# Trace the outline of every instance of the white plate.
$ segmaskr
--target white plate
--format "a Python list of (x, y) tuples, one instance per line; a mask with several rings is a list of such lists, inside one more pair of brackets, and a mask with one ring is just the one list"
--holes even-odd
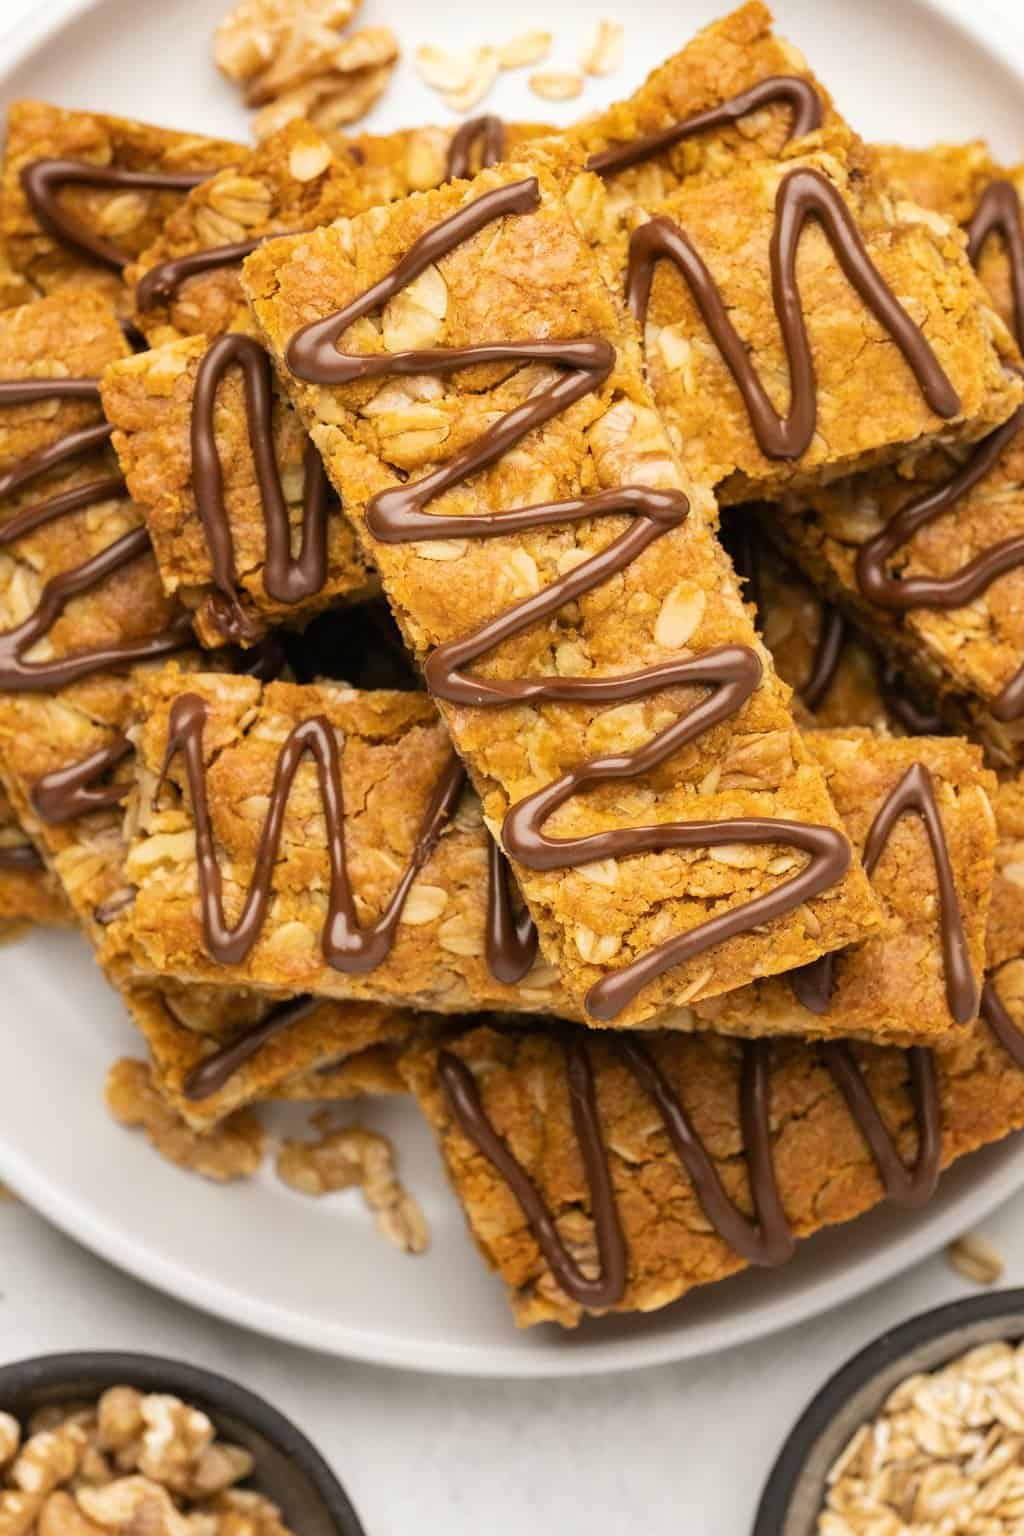
[[(100, 1097), (109, 1061), (138, 1043), (78, 937), (42, 934), (0, 953), (0, 1176), (64, 1230), (108, 1259), (185, 1301), (286, 1340), (377, 1363), (476, 1375), (582, 1374), (695, 1356), (777, 1330), (858, 1294), (940, 1247), (1024, 1183), (1024, 1150), (1015, 1141), (989, 1149), (950, 1173), (930, 1207), (913, 1217), (888, 1208), (808, 1242), (782, 1272), (747, 1274), (647, 1318), (605, 1320), (568, 1336), (545, 1329), (517, 1335), (505, 1309), (500, 1287), (479, 1264), (429, 1135), (407, 1103), (372, 1106), (371, 1118), (398, 1140), (403, 1173), (424, 1203), (435, 1241), (428, 1257), (401, 1257), (375, 1236), (355, 1194), (317, 1203), (290, 1194), (271, 1174), (249, 1186), (221, 1189), (177, 1172), (107, 1118)], [(917, 143), (987, 134), (1008, 158), (1021, 152), (1024, 22), (1009, 19), (1018, 0), (940, 0), (776, 0), (781, 28), (804, 48), (849, 117), (867, 135)], [(228, 0), (37, 0), (38, 13), (5, 43), (0, 71), (0, 101), (29, 94), (214, 133), (245, 134), (243, 115), (209, 63), (208, 35)], [(544, 112), (518, 77), (505, 78), (487, 106), (508, 115), (568, 118), (624, 91), (728, 2), (704, 0), (563, 0), (558, 10), (559, 64), (570, 64), (587, 21), (618, 11), (628, 27), (628, 67), (614, 80), (590, 87), (585, 101)], [(505, 24), (491, 13), (477, 34), (470, 0), (367, 0), (364, 17), (393, 23), (410, 54), (417, 41), (480, 42), (551, 20), (550, 5), (524, 0)], [(437, 99), (418, 82), (409, 58), (369, 126), (385, 129), (445, 115)]]

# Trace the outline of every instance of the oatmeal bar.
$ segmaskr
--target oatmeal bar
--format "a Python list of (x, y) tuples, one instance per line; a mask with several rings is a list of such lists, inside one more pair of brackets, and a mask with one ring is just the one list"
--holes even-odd
[(700, 31), (682, 50), (657, 67), (633, 95), (567, 131), (566, 137), (607, 184), (613, 207), (648, 206), (672, 194), (686, 179), (702, 175), (712, 179), (729, 174), (739, 165), (777, 160), (796, 137), (804, 148), (849, 144), (852, 134), (798, 49), (772, 31), (772, 13), (758, 0), (753, 0)]
[(195, 180), (236, 161), (245, 152), (243, 146), (194, 134), (181, 133), (110, 115), (67, 110), (44, 102), (23, 99), (8, 108), (0, 231), (12, 266), (46, 294), (64, 287), (100, 289), (126, 319), (131, 311), (130, 295), (121, 281), (122, 269), (154, 240), (171, 211)]
[(125, 270), (124, 279), (134, 291), (136, 324), (151, 347), (186, 336), (205, 335), (209, 342), (228, 331), (252, 330), (252, 324), (239, 281), (242, 258), (261, 240), (314, 227), (358, 211), (365, 203), (352, 157), (334, 152), (328, 142), (310, 123), (294, 122), (191, 191), (173, 212), (154, 239)]
[(165, 589), (194, 614), (195, 631), (203, 645), (254, 644), (272, 624), (300, 624), (339, 601), (363, 598), (375, 591), (376, 579), (360, 552), (351, 523), (341, 514), (299, 417), (277, 389), (271, 364), (260, 341), (237, 333), (210, 343), (204, 335), (186, 337), (126, 359), (108, 370), (103, 381), (103, 406), (116, 429), (113, 441), (131, 493), (144, 511)]
[[(401, 1066), (440, 1142), (449, 1175), (482, 1255), (503, 1281), (519, 1326), (551, 1321), (572, 1327), (589, 1313), (658, 1309), (695, 1287), (725, 1278), (750, 1264), (778, 1264), (789, 1258), (795, 1239), (858, 1215), (888, 1196), (910, 1206), (928, 1199), (941, 1166), (1024, 1125), (1024, 1073), (982, 1021), (957, 1043), (934, 1051), (862, 1045), (749, 1042), (668, 1033), (629, 1037), (555, 1028), (515, 1031), (478, 1028), (441, 1049), (434, 1045), (407, 1053)], [(1024, 1048), (1024, 991), (1006, 998), (1011, 1030)]]
[(66, 924), (71, 921), (71, 914), (59, 884), (17, 820), (8, 798), (0, 787), (0, 942), (16, 937), (33, 924), (52, 926)]
[(309, 998), (271, 1000), (253, 992), (191, 986), (164, 979), (156, 983), (126, 985), (123, 994), (133, 1019), (150, 1048), (155, 1084), (162, 1096), (193, 1130), (207, 1129), (242, 1106), (274, 1099), (323, 1099), (357, 1097), (365, 1093), (403, 1091), (394, 1064), (397, 1051), (414, 1035), (419, 1017), (409, 1012), (371, 1003), (319, 1002)]
[(864, 148), (854, 143), (848, 154), (805, 152), (776, 163), (741, 164), (721, 179), (692, 178), (669, 197), (633, 214), (626, 285), (627, 301), (644, 330), (647, 372), (655, 398), (684, 462), (711, 476), (724, 503), (767, 498), (889, 461), (941, 434), (945, 442), (976, 442), (1008, 419), (1021, 402), (1021, 382), (1012, 368), (1020, 356), (971, 268), (959, 230), (891, 194)]
[(867, 729), (835, 728), (806, 732), (805, 740), (824, 769), (832, 797), (871, 877), (884, 916), (881, 933), (847, 952), (818, 962), (793, 977), (775, 977), (699, 1005), (696, 1011), (704, 1026), (720, 1032), (747, 1031), (749, 1017), (758, 1017), (762, 1033), (811, 1037), (820, 1032), (897, 1044), (932, 1044), (977, 1017), (985, 958), (986, 925), (993, 874), (995, 776), (983, 768), (981, 750), (957, 738), (880, 739)]
[[(708, 492), (685, 484), (641, 377), (637, 348), (546, 171), (512, 164), (358, 217), (347, 225), (273, 243), (247, 259), (245, 283), (290, 389), (385, 583), (389, 599), (484, 802), (485, 821), (510, 856), (548, 957), (558, 965), (566, 991), (594, 1023), (635, 1024), (677, 1003), (716, 994), (867, 935), (877, 921), (867, 882), (850, 855), (820, 772), (800, 742), (767, 653), (758, 644), (727, 560), (711, 534), (716, 509)], [(777, 859), (789, 870), (796, 847), (800, 874), (780, 881)], [(348, 326), (357, 356), (335, 350)], [(542, 828), (556, 816), (557, 839)], [(302, 323), (326, 317), (297, 338)]]
[[(1024, 755), (1024, 416), (1021, 410), (968, 454), (949, 443), (911, 454), (892, 467), (828, 484), (814, 493), (786, 499), (781, 509), (766, 514), (766, 527), (811, 576), (934, 701), (952, 728), (980, 738), (997, 766), (1018, 769)], [(939, 229), (953, 229), (964, 219), (972, 232), (971, 249), (996, 309), (1020, 340), (1024, 333), (1024, 314), (1016, 314), (1011, 294), (1024, 292), (1023, 225), (1015, 173), (1000, 173), (977, 144), (926, 151), (874, 151), (892, 179), (902, 177), (910, 197), (930, 200), (924, 213)]]
[(498, 867), (494, 901), (489, 900), (491, 844), (438, 714), (425, 694), (258, 682), (254, 678), (183, 674), (170, 666), (140, 681), (137, 726), (131, 731), (139, 756), (139, 792), (128, 813), (135, 832), (124, 868), (135, 899), (110, 928), (110, 942), (139, 976), (170, 975), (180, 980), (391, 1003), (447, 1012), (490, 1007), (562, 1012), (554, 969), (537, 959), (503, 871)]

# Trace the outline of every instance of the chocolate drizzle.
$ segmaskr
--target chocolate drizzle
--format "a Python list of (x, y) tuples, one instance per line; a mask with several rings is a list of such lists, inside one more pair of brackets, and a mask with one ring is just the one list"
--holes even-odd
[(354, 355), (339, 351), (338, 340), (349, 326), (396, 295), (432, 263), (501, 216), (530, 212), (539, 205), (538, 183), (532, 178), (486, 192), (419, 239), (390, 273), (342, 310), (298, 330), (286, 348), (287, 364), (297, 377), (319, 384), (343, 383), (394, 374), (449, 373), (474, 363), (543, 360), (561, 369), (556, 380), (494, 423), (473, 443), (424, 476), (375, 495), (367, 507), (366, 527), (382, 543), (489, 537), (623, 513), (635, 514), (631, 526), (603, 550), (537, 594), (518, 603), (465, 638), (436, 647), (423, 669), (432, 694), (451, 703), (494, 708), (516, 702), (617, 702), (647, 697), (669, 687), (690, 684), (711, 690), (692, 711), (635, 751), (591, 759), (509, 809), (501, 832), (504, 851), (529, 869), (550, 870), (627, 854), (748, 842), (796, 847), (809, 856), (803, 869), (767, 894), (704, 922), (688, 933), (668, 940), (591, 987), (585, 1003), (594, 1019), (613, 1020), (649, 981), (726, 939), (788, 913), (841, 879), (849, 865), (849, 845), (835, 829), (781, 820), (747, 818), (630, 828), (567, 840), (547, 837), (543, 825), (564, 802), (592, 785), (629, 779), (654, 770), (674, 752), (741, 709), (761, 681), (761, 664), (754, 650), (741, 646), (723, 646), (699, 658), (664, 663), (610, 679), (554, 677), (482, 680), (464, 670), (493, 647), (551, 616), (628, 565), (690, 512), (684, 494), (637, 485), (495, 514), (447, 516), (427, 512), (427, 504), (493, 463), (531, 432), (604, 384), (615, 364), (615, 349), (602, 338), (505, 342), (460, 348)]
[(479, 169), (485, 169), (498, 163), (504, 158), (506, 141), (505, 125), (500, 117), (490, 114), (485, 114), (465, 121), (453, 132), (448, 151), (445, 180), (449, 181), (471, 177), (474, 173), (472, 168), (473, 150), (479, 146), (480, 161)]
[(109, 744), (96, 750), (80, 761), (42, 776), (32, 786), (29, 797), (36, 814), (46, 825), (62, 825), (88, 813), (118, 806), (130, 788), (129, 783), (104, 785), (101, 781), (110, 770), (132, 753), (132, 744), (118, 731)]
[[(945, 612), (969, 604), (1002, 575), (1024, 563), (1024, 535), (1016, 535), (989, 547), (949, 577), (895, 577), (888, 574), (888, 563), (921, 530), (952, 509), (987, 476), (1024, 426), (1023, 407), (974, 448), (968, 460), (953, 476), (908, 502), (875, 537), (863, 543), (857, 555), (856, 576), (861, 594), (876, 606), (894, 614), (925, 608)], [(1009, 260), (1013, 306), (1013, 329), (1020, 345), (1024, 345), (1024, 241), (1021, 204), (1015, 188), (1007, 181), (995, 181), (988, 186), (968, 227), (968, 254), (976, 266), (987, 238), (996, 233), (1004, 242)], [(1003, 723), (1019, 719), (1024, 712), (1024, 670), (1022, 666), (1002, 689), (990, 707), (993, 718)]]
[(703, 320), (743, 398), (758, 447), (768, 459), (798, 459), (811, 444), (817, 417), (817, 391), (813, 361), (796, 275), (796, 256), (803, 230), (810, 217), (818, 220), (848, 281), (904, 356), (930, 409), (945, 420), (959, 414), (961, 401), (922, 331), (908, 315), (872, 261), (842, 196), (821, 173), (808, 167), (790, 171), (779, 184), (770, 254), (774, 306), (789, 366), (791, 385), (789, 412), (779, 416), (734, 325), (711, 272), (683, 230), (668, 216), (658, 216), (638, 228), (631, 237), (626, 289), (628, 307), (641, 326), (645, 325), (655, 267), (662, 259), (670, 259), (688, 285)]
[(0, 846), (0, 871), (15, 873), (34, 874), (40, 873), (46, 868), (43, 859), (34, 846), (28, 843), (13, 846)]
[(278, 859), (287, 802), (297, 770), (307, 753), (315, 760), (326, 827), (330, 870), (329, 900), (321, 940), (325, 961), (335, 969), (350, 974), (363, 974), (378, 967), (391, 951), (406, 901), (418, 873), (430, 858), (464, 787), (464, 769), (452, 752), (432, 793), (408, 863), (382, 915), (366, 929), (359, 926), (347, 870), (340, 760), (335, 732), (326, 718), (319, 715), (295, 726), (281, 747), (269, 796), (269, 806), (255, 858), (251, 885), (237, 922), (230, 927), (224, 915), (221, 872), (209, 808), (203, 758), (203, 733), (207, 712), (206, 704), (197, 694), (183, 694), (171, 706), (166, 754), (155, 796), (159, 793), (174, 757), (183, 754), (195, 828), (197, 869), (205, 950), (221, 964), (241, 964), (256, 943), (270, 904), (274, 867)]
[(510, 985), (519, 982), (532, 968), (538, 950), (538, 934), (529, 912), (525, 908), (517, 914), (513, 911), (508, 864), (494, 839), (488, 838), (488, 896), (485, 952), (489, 969), (496, 979)]
[[(979, 987), (974, 975), (950, 855), (930, 771), (920, 762), (911, 765), (877, 811), (866, 838), (862, 859), (867, 876), (872, 876), (897, 822), (910, 811), (919, 815), (924, 823), (934, 862), (939, 893), (941, 942), (943, 953), (946, 996), (950, 1014), (957, 1023), (966, 1024), (978, 1015)], [(802, 1005), (818, 1015), (828, 1011), (833, 986), (835, 955), (828, 954), (792, 973), (793, 990)]]
[(778, 103), (792, 106), (792, 118), (785, 142), (801, 137), (821, 126), (822, 116), (821, 102), (812, 84), (799, 76), (771, 76), (716, 107), (710, 108), (659, 131), (592, 155), (586, 163), (586, 169), (601, 176), (613, 175), (642, 163), (688, 139), (717, 128), (733, 124), (750, 113)]
[(143, 313), (161, 304), (168, 304), (173, 300), (182, 284), (192, 276), (212, 270), (238, 265), (262, 244), (265, 237), (232, 243), (197, 251), (156, 264), (139, 279), (135, 291), (135, 302), (138, 312)]
[(102, 236), (88, 229), (58, 201), (58, 191), (63, 187), (74, 185), (123, 190), (188, 191), (207, 179), (213, 172), (171, 174), (106, 167), (72, 159), (46, 158), (32, 161), (21, 168), (20, 178), (25, 197), (37, 222), (50, 236), (84, 257), (119, 272), (132, 257)]
[(508, 1184), (521, 1207), (550, 1270), (567, 1295), (590, 1310), (613, 1307), (624, 1295), (627, 1280), (628, 1256), (601, 1128), (593, 1070), (585, 1042), (578, 1033), (567, 1034), (563, 1045), (572, 1121), (584, 1164), (599, 1259), (598, 1273), (593, 1277), (586, 1275), (567, 1249), (541, 1193), (487, 1117), (474, 1074), (455, 1053), (444, 1051), (439, 1058), (439, 1075), (451, 1109), (461, 1128)]
[(847, 634), (845, 619), (838, 609), (830, 604), (824, 603), (821, 609), (817, 641), (809, 675), (799, 691), (800, 697), (809, 710), (814, 711), (821, 706), (835, 679)]
[(905, 1166), (873, 1100), (850, 1046), (844, 1041), (824, 1043), (821, 1048), (823, 1057), (874, 1158), (888, 1197), (899, 1206), (915, 1208), (925, 1205), (934, 1193), (941, 1168), (942, 1129), (937, 1077), (933, 1052), (920, 1046), (906, 1050), (917, 1131), (917, 1154), (912, 1169)]
[[(93, 590), (113, 573), (150, 551), (147, 529), (142, 526), (123, 535), (99, 553), (47, 581), (35, 609), (20, 625), (0, 635), (0, 688), (22, 691), (50, 691), (109, 668), (118, 668), (179, 651), (191, 640), (191, 627), (184, 616), (157, 635), (121, 642), (52, 660), (35, 662), (24, 659), (33, 646), (45, 637), (72, 598)], [(107, 476), (70, 489), (21, 510), (0, 526), (0, 542), (12, 542), (67, 514), (107, 499), (127, 497), (122, 477)], [(55, 467), (106, 444), (113, 428), (104, 422), (74, 430), (0, 474), (0, 497), (8, 496)], [(0, 406), (22, 404), (45, 398), (99, 400), (98, 382), (92, 378), (0, 380)]]
[(262, 1021), (235, 1040), (225, 1045), (206, 1058), (187, 1075), (183, 1087), (184, 1097), (195, 1102), (202, 1101), (222, 1090), (234, 1075), (252, 1059), (264, 1045), (291, 1026), (305, 1018), (322, 1004), (322, 999), (301, 995), (274, 1006)]
[[(556, 1282), (569, 1297), (590, 1310), (612, 1307), (624, 1296), (628, 1271), (627, 1252), (601, 1127), (593, 1070), (584, 1032), (575, 1031), (563, 1037), (574, 1126), (583, 1157), (601, 1266), (596, 1278), (585, 1277), (567, 1251), (541, 1193), (490, 1120), (472, 1071), (452, 1050), (443, 1050), (438, 1057), (438, 1076), (455, 1122), (512, 1189)], [(716, 1167), (677, 1096), (646, 1045), (636, 1040), (613, 1036), (609, 1047), (657, 1109), (672, 1147), (712, 1228), (737, 1255), (753, 1265), (776, 1266), (789, 1261), (796, 1244), (781, 1201), (772, 1142), (770, 1087), (771, 1045), (763, 1040), (741, 1042), (740, 1124), (755, 1221), (748, 1219), (728, 1197)], [(933, 1053), (914, 1047), (907, 1055), (918, 1148), (912, 1168), (905, 1167), (848, 1045), (840, 1041), (822, 1046), (822, 1057), (870, 1151), (889, 1199), (902, 1206), (918, 1207), (933, 1194), (941, 1166), (941, 1116)]]
[(311, 441), (305, 448), (303, 510), (300, 551), (293, 557), (291, 550), (291, 530), (280, 474), (274, 454), (272, 373), (269, 356), (258, 342), (242, 334), (230, 333), (214, 341), (200, 362), (195, 382), (191, 421), (192, 482), (198, 513), (203, 526), (212, 563), (214, 583), (223, 601), (217, 610), (221, 629), (239, 642), (262, 634), (240, 607), (237, 590), (237, 574), (233, 541), (224, 500), (223, 476), (215, 435), (215, 407), (218, 387), (229, 366), (238, 365), (243, 373), (248, 433), (265, 522), (267, 547), (262, 581), (268, 597), (291, 606), (320, 591), (326, 580), (328, 483), (320, 456)]
[(1024, 1034), (1014, 1022), (999, 996), (991, 976), (985, 982), (981, 996), (981, 1012), (996, 1038), (1009, 1055), (1016, 1066), (1024, 1070)]

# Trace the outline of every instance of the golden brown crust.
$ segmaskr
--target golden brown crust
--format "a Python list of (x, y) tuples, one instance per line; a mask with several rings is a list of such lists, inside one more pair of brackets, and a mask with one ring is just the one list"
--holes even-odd
[[(632, 483), (679, 489), (685, 484), (641, 377), (637, 349), (545, 171), (538, 171), (543, 198), (538, 212), (508, 218), (444, 256), (417, 289), (394, 299), (382, 316), (383, 338), (369, 319), (354, 325), (349, 345), (369, 351), (400, 347), (411, 327), (418, 347), (543, 336), (606, 336), (617, 348), (617, 366), (608, 380), (459, 491), (431, 502), (431, 511), (494, 511)], [(282, 374), (370, 551), (407, 639), (419, 658), (539, 589), (623, 532), (626, 519), (611, 517), (562, 529), (429, 546), (379, 544), (364, 529), (365, 508), (372, 494), (447, 460), (548, 376), (528, 365), (500, 375), (476, 370), (476, 381), (424, 376), (414, 390), (399, 378), (316, 390)], [(624, 672), (668, 658), (685, 643), (696, 655), (724, 643), (757, 644), (730, 567), (711, 533), (715, 506), (706, 492), (687, 484), (691, 515), (631, 565), (550, 624), (539, 624), (473, 666), (478, 677)], [(573, 997), (666, 937), (766, 889), (771, 849), (756, 849), (743, 870), (699, 850), (635, 855), (599, 872), (515, 870), (548, 952)], [(581, 835), (628, 823), (771, 814), (837, 826), (820, 777), (793, 728), (786, 695), (762, 649), (764, 679), (738, 717), (709, 733), (646, 779), (592, 789), (559, 810), (558, 835)], [(532, 166), (512, 165), (362, 216), (347, 225), (274, 243), (248, 259), (244, 281), (278, 360), (299, 323), (332, 313), (386, 274), (416, 238), (480, 193), (531, 175)], [(479, 709), (442, 705), (444, 716), (482, 796), (487, 824), (497, 834), (509, 806), (599, 751), (637, 745), (690, 705), (680, 694), (603, 709), (578, 704)], [(774, 921), (766, 935), (742, 935), (659, 978), (614, 1022), (630, 1025), (686, 998), (729, 990), (768, 968), (784, 969), (869, 931), (874, 921), (864, 875), (855, 869), (804, 913)], [(655, 637), (665, 607), (695, 614), (690, 634), (667, 645)]]
[[(103, 377), (103, 399), (107, 417), (115, 425), (114, 446), (133, 497), (144, 512), (165, 590), (193, 612), (196, 634), (204, 645), (215, 647), (231, 639), (225, 603), (214, 584), (210, 547), (198, 512), (192, 477), (191, 429), (197, 373), (208, 346), (208, 337), (197, 335), (163, 345), (115, 364)], [(217, 392), (216, 445), (222, 473), (224, 505), (232, 540), (240, 604), (254, 630), (267, 623), (302, 623), (341, 600), (363, 599), (376, 591), (377, 580), (361, 553), (352, 526), (336, 506), (327, 517), (326, 579), (318, 593), (287, 604), (268, 595), (264, 582), (267, 547), (266, 516), (252, 450), (241, 369), (229, 368)], [(304, 458), (308, 439), (297, 414), (283, 397), (276, 397), (274, 408), (274, 447), (290, 521), (297, 542), (303, 516)]]
[[(97, 290), (117, 306), (121, 315), (130, 315), (130, 296), (119, 275), (95, 263), (46, 234), (29, 208), (19, 175), (23, 166), (39, 158), (67, 158), (115, 168), (176, 173), (219, 169), (236, 161), (245, 149), (236, 143), (173, 131), (110, 115), (67, 110), (41, 101), (21, 100), (8, 108), (0, 228), (12, 266), (46, 294), (61, 288)], [(91, 188), (87, 186), (64, 189), (59, 199), (88, 230), (114, 241), (133, 258), (152, 242), (182, 196), (181, 192)]]
[(143, 975), (166, 974), (191, 981), (382, 1002), (447, 1012), (494, 1007), (543, 1012), (564, 1007), (552, 967), (539, 959), (520, 985), (507, 985), (494, 978), (485, 957), (487, 840), (476, 798), (468, 792), (412, 887), (393, 947), (382, 963), (364, 974), (335, 970), (321, 948), (331, 878), (316, 765), (308, 758), (299, 769), (287, 806), (267, 918), (247, 959), (228, 966), (206, 952), (197, 901), (194, 823), (181, 753), (171, 764), (166, 788), (155, 811), (149, 805), (167, 746), (170, 709), (183, 694), (198, 695), (207, 706), (203, 748), (211, 816), (224, 875), (224, 903), (229, 924), (235, 921), (248, 891), (281, 745), (298, 723), (323, 716), (335, 730), (340, 750), (347, 864), (361, 926), (382, 915), (403, 873), (451, 751), (448, 735), (426, 695), (382, 690), (362, 694), (341, 685), (300, 686), (209, 674), (184, 676), (173, 666), (142, 681), (138, 701), (139, 724), (132, 732), (138, 752), (139, 788), (128, 813), (136, 828), (125, 871), (137, 891), (133, 905), (110, 927), (108, 943)]
[[(835, 959), (832, 1000), (826, 1014), (816, 1015), (801, 1005), (788, 978), (769, 978), (696, 1007), (704, 1026), (728, 1034), (756, 1015), (764, 1034), (813, 1036), (829, 1034), (903, 1045), (940, 1043), (963, 1030), (950, 1011), (941, 935), (942, 918), (935, 861), (922, 819), (911, 811), (894, 825), (871, 880), (884, 915), (881, 933)], [(865, 728), (806, 731), (805, 740), (824, 769), (831, 794), (855, 847), (862, 853), (873, 821), (906, 774), (917, 763), (928, 769), (943, 829), (972, 969), (980, 990), (985, 961), (985, 937), (993, 872), (995, 775), (985, 770), (980, 749), (956, 738), (881, 739)]]
[[(695, 1287), (725, 1278), (746, 1266), (710, 1225), (651, 1104), (608, 1040), (590, 1034), (587, 1045), (595, 1076), (600, 1120), (628, 1251), (627, 1285), (617, 1311), (654, 1311)], [(481, 1027), (448, 1046), (473, 1070), (489, 1118), (542, 1193), (571, 1252), (584, 1267), (595, 1262), (590, 1196), (571, 1119), (562, 1046), (552, 1032), (500, 1033)], [(883, 1199), (883, 1188), (868, 1146), (814, 1046), (781, 1041), (771, 1045), (771, 1139), (782, 1204), (794, 1234), (800, 1237), (863, 1213)], [(519, 1326), (551, 1321), (574, 1327), (584, 1313), (557, 1285), (510, 1189), (455, 1123), (437, 1077), (437, 1048), (428, 1046), (403, 1057), (403, 1071), (438, 1137), (451, 1181), (483, 1256), (504, 1282)], [(741, 1046), (724, 1038), (658, 1033), (646, 1042), (710, 1154), (726, 1192), (749, 1217), (751, 1206), (738, 1111)], [(1024, 1125), (1024, 1076), (982, 1024), (958, 1045), (936, 1052), (941, 1100), (943, 1165)], [(904, 1051), (858, 1045), (856, 1054), (876, 1105), (906, 1164), (914, 1162), (917, 1140)], [(1018, 996), (1004, 995), (1018, 1027), (1024, 1020), (1024, 987)]]
[(17, 819), (8, 797), (0, 786), (0, 939), (9, 939), (30, 925), (62, 926), (70, 923), (73, 919), (61, 886), (49, 869), (4, 867), (3, 858), (5, 853), (35, 850), (34, 846)]
[[(157, 236), (125, 271), (125, 281), (134, 290), (143, 276), (158, 264), (230, 244), (311, 228), (356, 212), (366, 204), (351, 156), (335, 155), (326, 139), (306, 121), (293, 122), (188, 194), (174, 209)], [(134, 320), (152, 347), (184, 336), (205, 335), (209, 341), (227, 331), (251, 330), (252, 324), (239, 281), (240, 263), (186, 277), (170, 299), (135, 309)]]

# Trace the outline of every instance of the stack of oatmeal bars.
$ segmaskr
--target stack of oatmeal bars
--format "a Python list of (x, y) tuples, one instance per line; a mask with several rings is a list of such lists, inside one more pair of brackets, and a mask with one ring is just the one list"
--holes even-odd
[(863, 143), (759, 0), (750, 0), (667, 59), (631, 98), (565, 132), (483, 119), (374, 137), (290, 122), (254, 148), (32, 101), (10, 109), (3, 174), (0, 339), (0, 927), (77, 922), (148, 1046), (149, 1061), (114, 1068), (110, 1105), (180, 1162), (221, 1179), (253, 1171), (262, 1150), (254, 1104), (409, 1093), (435, 1132), (455, 1194), (521, 1325), (657, 1307), (746, 1266), (784, 1263), (799, 1238), (888, 1200), (920, 1206), (949, 1162), (1024, 1125), (1024, 172), (999, 168), (983, 143), (918, 150)]

